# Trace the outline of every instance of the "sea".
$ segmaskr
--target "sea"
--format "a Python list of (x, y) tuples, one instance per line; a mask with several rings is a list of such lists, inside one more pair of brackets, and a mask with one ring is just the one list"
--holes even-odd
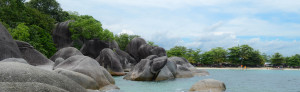
[(207, 76), (197, 76), (190, 78), (178, 78), (170, 80), (162, 81), (135, 81), (127, 80), (123, 79), (123, 76), (118, 77), (114, 77), (116, 84), (121, 90), (121, 92), (189, 92), (188, 90), (190, 89), (192, 85), (201, 80), (206, 79), (213, 79), (218, 80), (224, 82), (226, 86), (226, 91), (224, 92), (300, 92), (300, 70), (253, 70), (247, 69), (249, 70), (233, 69), (209, 69), (205, 70), (207, 71), (211, 74)]

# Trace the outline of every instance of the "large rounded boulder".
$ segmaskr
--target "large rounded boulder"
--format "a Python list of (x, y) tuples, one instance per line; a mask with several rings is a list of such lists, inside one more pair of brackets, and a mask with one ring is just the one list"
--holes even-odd
[(79, 50), (73, 47), (66, 47), (64, 48), (63, 48), (56, 52), (50, 59), (50, 60), (55, 61), (56, 61), (56, 59), (60, 58), (64, 60), (72, 56), (77, 55), (83, 55)]
[[(210, 74), (207, 71), (198, 69), (196, 68), (188, 62), (189, 61), (182, 57), (171, 57), (169, 58), (168, 59), (168, 60), (176, 63), (177, 67), (177, 72), (176, 77), (179, 78), (187, 78), (195, 76), (205, 76)], [(192, 75), (194, 76), (191, 76)]]
[(74, 22), (72, 21), (65, 21), (67, 22), (63, 22), (57, 23), (55, 28), (52, 32), (52, 34), (53, 40), (56, 45), (56, 47), (59, 51), (59, 49), (72, 46), (72, 42), (73, 42), (71, 38), (71, 34), (72, 35), (69, 29), (69, 26), (68, 26), (70, 22)]
[[(21, 63), (13, 62), (0, 62), (0, 82), (7, 82), (14, 83), (18, 82), (22, 84), (19, 85), (25, 87), (23, 86), (33, 85), (31, 84), (25, 84), (30, 82), (46, 84), (48, 85), (42, 85), (40, 86), (45, 86), (50, 85), (52, 85), (47, 88), (53, 88), (53, 86), (57, 87), (70, 92), (86, 92), (86, 90), (81, 86), (72, 80), (67, 77), (54, 72), (41, 69), (35, 67), (30, 65)], [(28, 87), (31, 88), (35, 88), (32, 86)]]
[(108, 48), (103, 49), (100, 53), (100, 54), (96, 59), (99, 63), (102, 66), (108, 70), (108, 73), (109, 71), (111, 75), (116, 76), (120, 76), (125, 75), (122, 65), (120, 62), (120, 58), (119, 57), (115, 52)]
[(0, 61), (7, 58), (22, 58), (22, 56), (15, 41), (14, 40), (5, 27), (0, 23), (0, 45), (1, 43), (0, 48)]
[(48, 58), (38, 51), (32, 46), (28, 43), (27, 42), (19, 41), (16, 40), (16, 42), (20, 51), (21, 51), (22, 56), (29, 64), (34, 66), (43, 65), (52, 65), (54, 64), (53, 61), (49, 60)]
[(76, 72), (64, 69), (58, 68), (59, 69), (55, 69), (54, 72), (56, 72), (65, 76), (66, 76), (82, 86), (83, 87), (87, 89), (97, 89), (95, 90), (99, 89), (99, 86), (97, 82), (92, 78), (88, 76), (81, 73)]
[(99, 39), (93, 39), (91, 40), (90, 40), (86, 42), (85, 43), (80, 50), (81, 51), (83, 55), (88, 56), (92, 58), (97, 58), (99, 56), (100, 52), (101, 51), (105, 48), (109, 48), (109, 46), (106, 42), (102, 41)]
[(118, 43), (114, 40), (110, 41), (108, 43), (110, 49), (120, 49)]
[(149, 59), (142, 59), (139, 63), (135, 65), (131, 71), (125, 75), (124, 79), (138, 81), (159, 81), (163, 80), (174, 79), (175, 77), (174, 73), (175, 74), (176, 73), (174, 69), (172, 69), (176, 67), (175, 64), (168, 64), (167, 58), (166, 56), (162, 57), (158, 57), (154, 58), (156, 56), (150, 55), (152, 56), (146, 57)]
[(165, 56), (166, 56), (166, 52), (165, 49), (157, 46), (152, 46), (148, 44), (144, 44), (140, 46), (138, 50), (139, 58), (142, 59), (143, 59), (149, 56), (150, 55), (157, 55), (158, 57)]
[(0, 92), (70, 92), (68, 91), (67, 91), (61, 88), (59, 88), (55, 86), (50, 85), (37, 82), (0, 82)]
[(89, 57), (80, 55), (75, 55), (65, 60), (53, 68), (56, 69), (60, 68), (76, 72), (81, 73), (88, 76), (92, 78), (98, 83), (99, 87), (100, 88), (101, 88), (107, 85), (114, 84), (115, 82), (111, 75), (110, 75), (108, 71), (101, 66), (99, 64), (97, 61)]
[(120, 60), (121, 63), (124, 70), (132, 69), (130, 68), (133, 67), (136, 63), (137, 65), (137, 63), (134, 58), (133, 58), (126, 52), (119, 49), (113, 49), (118, 56), (119, 56)]
[(226, 88), (225, 84), (222, 82), (217, 80), (211, 79), (203, 79), (205, 80), (201, 80), (194, 84), (190, 89), (190, 91), (201, 92), (225, 92)]
[(138, 63), (141, 59), (139, 56), (138, 51), (138, 49), (139, 49), (141, 45), (146, 44), (147, 44), (145, 40), (144, 39), (139, 37), (135, 37), (135, 38), (131, 40), (129, 44), (127, 45), (126, 50)]

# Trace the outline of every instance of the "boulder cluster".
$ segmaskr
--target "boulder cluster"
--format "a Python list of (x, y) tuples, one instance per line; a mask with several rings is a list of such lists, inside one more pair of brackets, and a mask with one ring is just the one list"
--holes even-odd
[(70, 32), (68, 29), (68, 24), (73, 21), (67, 21), (56, 25), (56, 27), (53, 31), (53, 40), (59, 50), (49, 59), (33, 47), (33, 46), (26, 42), (14, 40), (8, 32), (6, 28), (0, 23), (0, 92), (22, 91), (33, 92), (94, 92), (112, 90), (118, 90), (119, 88), (114, 85), (115, 81), (112, 76), (121, 76), (125, 75), (124, 79), (136, 81), (159, 81), (177, 78), (186, 78), (196, 76), (208, 75), (207, 71), (199, 70), (192, 66), (185, 58), (179, 57), (172, 57), (168, 58), (165, 49), (157, 46), (152, 46), (146, 43), (146, 41), (142, 38), (137, 37), (131, 40), (131, 42), (126, 46), (126, 51), (122, 51), (119, 47), (116, 41), (103, 41), (96, 39), (89, 40), (84, 42), (82, 48), (79, 50), (73, 47), (73, 43)]

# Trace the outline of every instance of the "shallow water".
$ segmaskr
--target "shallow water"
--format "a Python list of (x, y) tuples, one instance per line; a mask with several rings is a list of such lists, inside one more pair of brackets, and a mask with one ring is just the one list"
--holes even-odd
[(211, 74), (208, 76), (197, 77), (189, 78), (179, 78), (172, 80), (163, 81), (157, 82), (146, 82), (136, 81), (124, 80), (123, 77), (114, 77), (116, 84), (122, 91), (127, 92), (188, 92), (189, 88), (195, 83), (200, 80), (210, 78), (222, 81), (225, 83), (226, 87), (226, 92), (300, 92), (300, 70), (246, 70), (248, 71), (241, 70), (219, 69), (221, 70), (215, 69), (208, 69), (210, 70), (206, 70)]

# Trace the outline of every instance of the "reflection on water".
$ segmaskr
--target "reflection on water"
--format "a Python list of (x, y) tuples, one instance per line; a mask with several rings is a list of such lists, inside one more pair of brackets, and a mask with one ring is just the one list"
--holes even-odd
[(192, 85), (200, 80), (210, 78), (222, 81), (225, 83), (226, 87), (226, 92), (300, 92), (300, 71), (294, 70), (249, 70), (245, 71), (241, 70), (233, 70), (227, 69), (229, 70), (207, 70), (210, 74), (211, 75), (207, 76), (188, 78), (179, 78), (172, 80), (163, 81), (157, 82), (151, 82), (135, 81), (125, 80), (124, 81), (123, 76), (119, 77), (114, 77), (116, 84), (122, 91), (127, 92), (188, 92), (189, 89)]

